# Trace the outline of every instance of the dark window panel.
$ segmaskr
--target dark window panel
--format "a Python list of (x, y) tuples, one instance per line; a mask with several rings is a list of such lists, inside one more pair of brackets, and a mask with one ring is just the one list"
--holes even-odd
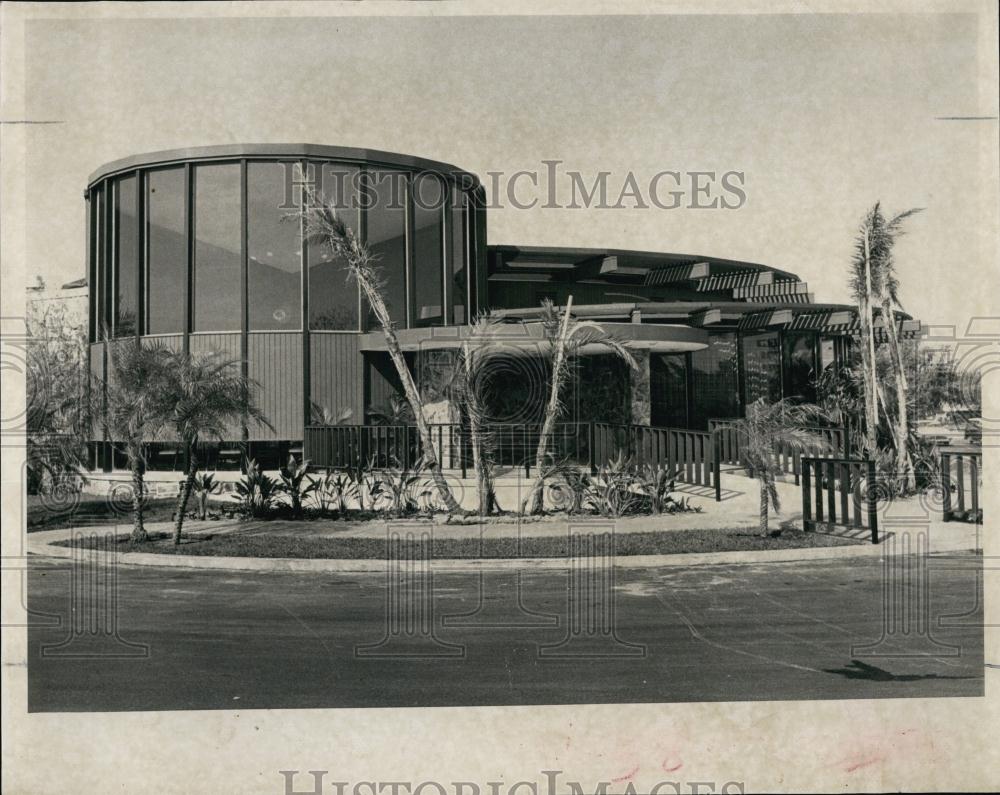
[(444, 277), (443, 226), (445, 196), (444, 184), (436, 175), (422, 174), (413, 178), (414, 232), (414, 250), (413, 273), (414, 297), (413, 318), (414, 326), (421, 327), (444, 325), (443, 281)]
[(735, 331), (709, 335), (709, 348), (693, 352), (691, 356), (692, 378), (692, 396), (693, 414), (691, 420), (691, 428), (706, 429), (709, 419), (734, 417), (739, 415), (737, 346)]
[(743, 341), (744, 362), (747, 405), (751, 404), (762, 398), (770, 404), (782, 398), (782, 354), (779, 334), (774, 332), (744, 336)]
[(688, 397), (687, 392), (687, 367), (685, 354), (669, 354), (661, 355), (653, 354), (650, 359), (651, 421), (652, 426), (686, 428), (688, 423), (687, 416)]
[(238, 164), (196, 166), (193, 170), (194, 182), (194, 266), (193, 331), (239, 331), (241, 327), (241, 211), (240, 168)]
[(92, 341), (100, 340), (105, 295), (104, 287), (105, 279), (104, 242), (104, 191), (100, 186), (91, 191), (90, 214), (90, 254), (91, 258), (90, 279), (88, 287), (90, 304), (90, 331)]
[(787, 332), (784, 336), (784, 365), (787, 376), (787, 397), (799, 402), (814, 403), (816, 399), (815, 380), (817, 376), (815, 337), (814, 332)]
[(146, 314), (147, 334), (175, 334), (185, 332), (185, 287), (187, 279), (187, 253), (185, 209), (185, 173), (183, 167), (148, 172), (146, 197), (148, 262), (146, 279), (147, 301)]
[(467, 245), (468, 241), (467, 218), (465, 210), (465, 196), (457, 188), (453, 190), (457, 196), (450, 209), (451, 215), (450, 290), (449, 298), (452, 306), (452, 315), (451, 322), (458, 325), (468, 323), (466, 311), (468, 279), (467, 256)]
[[(366, 215), (367, 246), (376, 259), (383, 285), (382, 292), (391, 320), (399, 327), (406, 328), (406, 210), (407, 188), (405, 175), (399, 172), (376, 172), (366, 175), (366, 191), (368, 198), (361, 201), (370, 205)], [(371, 330), (378, 329), (378, 321), (369, 310), (366, 327)]]
[(294, 163), (249, 163), (247, 169), (248, 314), (250, 330), (301, 330), (301, 247), (300, 222), (287, 218), (296, 208), (286, 205), (287, 171), (296, 168)]
[[(310, 328), (314, 330), (346, 330), (357, 331), (359, 327), (358, 284), (348, 277), (349, 271), (342, 258), (333, 256), (326, 244), (311, 243), (308, 248), (309, 276), (309, 306)], [(357, 187), (359, 171), (357, 167), (337, 164), (325, 164), (311, 167), (318, 181), (317, 189), (324, 201), (335, 205), (339, 215), (353, 232), (358, 233), (358, 214)]]
[(136, 334), (138, 280), (137, 246), (138, 242), (137, 194), (136, 178), (132, 176), (117, 180), (115, 188), (115, 286), (116, 296), (114, 320), (114, 333), (116, 337), (131, 336)]

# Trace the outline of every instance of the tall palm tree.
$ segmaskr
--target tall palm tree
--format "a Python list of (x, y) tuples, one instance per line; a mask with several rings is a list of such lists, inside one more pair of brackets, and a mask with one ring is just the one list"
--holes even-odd
[(759, 529), (762, 536), (768, 535), (769, 506), (780, 512), (780, 500), (776, 485), (776, 476), (782, 473), (778, 456), (779, 450), (801, 454), (808, 453), (820, 455), (830, 450), (830, 444), (821, 436), (806, 430), (804, 426), (826, 418), (825, 412), (813, 405), (793, 403), (786, 399), (770, 404), (762, 398), (747, 407), (745, 417), (731, 422), (741, 440), (741, 462), (748, 476), (758, 479), (760, 487), (760, 504)]
[(132, 543), (140, 543), (149, 539), (143, 521), (144, 475), (146, 462), (144, 442), (155, 436), (165, 422), (167, 411), (163, 386), (168, 368), (169, 354), (160, 344), (142, 344), (135, 338), (108, 341), (109, 372), (107, 381), (92, 390), (93, 397), (103, 396), (103, 404), (96, 405), (93, 413), (100, 421), (107, 437), (116, 448), (124, 451), (131, 474), (133, 526), (131, 537)]
[(403, 390), (412, 410), (421, 441), (423, 460), (431, 476), (441, 501), (449, 513), (462, 513), (462, 509), (452, 494), (440, 466), (417, 387), (407, 365), (397, 336), (394, 322), (391, 318), (383, 297), (384, 280), (376, 259), (365, 244), (361, 243), (339, 216), (335, 206), (326, 202), (315, 190), (306, 188), (306, 199), (301, 214), (304, 220), (306, 235), (309, 241), (327, 246), (334, 257), (340, 258), (347, 264), (349, 275), (357, 281), (381, 327), (389, 354), (402, 384)]
[(901, 308), (893, 255), (894, 243), (903, 233), (903, 221), (922, 210), (914, 207), (887, 219), (877, 201), (864, 217), (855, 245), (855, 253), (851, 269), (851, 288), (857, 302), (865, 344), (862, 348), (865, 376), (867, 443), (869, 455), (874, 456), (877, 451), (878, 406), (881, 399), (876, 365), (875, 342), (875, 311), (877, 307), (889, 344), (889, 351), (896, 391), (896, 410), (893, 418), (885, 405), (887, 421), (896, 446), (896, 477), (911, 489), (914, 483), (914, 471), (908, 443), (909, 431), (908, 387), (902, 351), (895, 321), (895, 308)]
[(202, 438), (211, 437), (221, 440), (234, 425), (251, 421), (271, 428), (270, 423), (254, 402), (253, 383), (241, 374), (239, 361), (227, 359), (216, 353), (192, 354), (180, 352), (169, 354), (167, 375), (164, 380), (163, 397), (168, 407), (166, 423), (183, 447), (188, 466), (178, 497), (175, 521), (174, 544), (180, 543), (184, 518), (200, 464), (197, 455), (197, 445)]
[(625, 345), (606, 332), (599, 324), (591, 321), (581, 321), (572, 317), (572, 295), (570, 295), (561, 317), (553, 302), (547, 299), (542, 304), (541, 317), (546, 343), (546, 351), (551, 363), (550, 389), (535, 457), (536, 477), (524, 501), (525, 506), (531, 500), (531, 513), (540, 513), (543, 506), (544, 483), (548, 468), (547, 460), (550, 441), (559, 417), (563, 413), (562, 390), (570, 375), (570, 364), (572, 356), (585, 345), (601, 345), (626, 362), (633, 369), (638, 370), (638, 362)]

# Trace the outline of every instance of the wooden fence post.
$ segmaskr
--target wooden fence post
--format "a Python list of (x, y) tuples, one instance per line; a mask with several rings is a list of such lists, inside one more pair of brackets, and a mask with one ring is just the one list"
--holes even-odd
[(721, 465), (720, 461), (721, 455), (719, 433), (717, 426), (712, 432), (712, 446), (713, 458), (712, 465), (715, 490), (715, 499), (717, 502), (721, 501)]
[(802, 478), (801, 482), (802, 498), (803, 531), (805, 532), (811, 529), (812, 522), (810, 462), (807, 458), (802, 458)]
[(950, 521), (951, 512), (950, 475), (950, 455), (946, 453), (942, 453), (940, 459), (940, 470), (942, 493), (942, 520), (946, 522)]
[(875, 460), (867, 460), (867, 478), (868, 482), (867, 497), (868, 518), (871, 532), (871, 539), (873, 544), (878, 544), (879, 540), (878, 535), (878, 513), (877, 498), (876, 465)]

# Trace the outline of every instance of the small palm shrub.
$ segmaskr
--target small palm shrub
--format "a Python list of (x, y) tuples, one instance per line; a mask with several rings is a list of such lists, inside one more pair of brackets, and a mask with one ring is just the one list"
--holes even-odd
[(620, 450), (617, 456), (599, 469), (597, 478), (593, 480), (587, 500), (588, 504), (601, 515), (611, 518), (616, 518), (638, 511), (643, 501), (635, 468), (630, 458), (625, 457)]
[(281, 481), (278, 485), (278, 490), (287, 496), (294, 517), (301, 517), (303, 510), (303, 500), (316, 491), (319, 486), (319, 482), (308, 476), (310, 464), (306, 459), (300, 462), (295, 459), (294, 455), (290, 455), (287, 464), (278, 468)]
[(380, 475), (378, 480), (379, 492), (392, 516), (399, 517), (417, 510), (419, 497), (428, 498), (433, 490), (424, 474), (425, 465), (422, 457), (411, 467), (399, 466), (386, 468)]
[(198, 515), (201, 520), (206, 520), (208, 512), (208, 497), (219, 489), (212, 473), (198, 473), (192, 483), (192, 487), (195, 493), (198, 506)]
[(644, 509), (655, 515), (685, 512), (701, 512), (701, 506), (692, 506), (687, 498), (682, 497), (678, 498), (673, 495), (678, 469), (672, 470), (660, 465), (645, 464), (636, 468), (636, 486), (645, 499)]
[(348, 511), (350, 502), (357, 502), (359, 494), (357, 483), (348, 472), (331, 470), (320, 480), (315, 495), (321, 511), (326, 512), (334, 510), (342, 516)]
[(552, 495), (554, 504), (563, 508), (570, 514), (577, 514), (583, 512), (587, 498), (594, 488), (594, 484), (590, 474), (575, 466), (564, 466), (557, 468), (546, 476), (558, 475), (559, 480), (550, 484), (549, 488)]
[(246, 471), (240, 480), (236, 482), (233, 498), (240, 503), (240, 509), (244, 516), (255, 518), (266, 518), (272, 512), (276, 498), (280, 492), (280, 483), (263, 472), (254, 458), (246, 461)]

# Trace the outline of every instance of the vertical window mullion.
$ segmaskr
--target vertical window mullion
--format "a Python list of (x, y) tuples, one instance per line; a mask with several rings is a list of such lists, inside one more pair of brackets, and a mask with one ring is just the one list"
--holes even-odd
[(404, 195), (405, 237), (404, 280), (405, 328), (411, 328), (415, 327), (415, 302), (416, 298), (414, 281), (415, 223), (415, 212), (412, 185), (414, 175), (407, 173), (402, 181)]
[(145, 332), (146, 313), (145, 309), (146, 301), (146, 289), (147, 245), (148, 237), (146, 233), (145, 212), (145, 193), (144, 174), (142, 170), (137, 169), (135, 173), (135, 197), (136, 205), (135, 209), (136, 255), (135, 268), (136, 272), (135, 299), (135, 334), (137, 338)]
[(194, 175), (191, 163), (186, 163), (184, 167), (184, 203), (185, 207), (184, 224), (186, 265), (185, 269), (184, 296), (183, 349), (186, 355), (190, 350), (190, 334), (193, 328), (194, 242), (195, 231), (194, 183)]
[(451, 213), (452, 187), (447, 181), (443, 181), (441, 210), (442, 216), (441, 228), (442, 232), (441, 259), (441, 269), (442, 281), (441, 298), (442, 302), (441, 313), (441, 321), (444, 326), (453, 325), (453, 310), (451, 299), (450, 279), (453, 275), (452, 267), (453, 245), (450, 238), (451, 232)]
[[(366, 192), (371, 190), (371, 172), (363, 165), (358, 171), (358, 189), (357, 193), (358, 203), (358, 238), (367, 249), (368, 243), (368, 204), (372, 199)], [(368, 312), (364, 295), (360, 282), (358, 282), (358, 331), (364, 332), (368, 330)], [(362, 200), (363, 194), (369, 198)]]

